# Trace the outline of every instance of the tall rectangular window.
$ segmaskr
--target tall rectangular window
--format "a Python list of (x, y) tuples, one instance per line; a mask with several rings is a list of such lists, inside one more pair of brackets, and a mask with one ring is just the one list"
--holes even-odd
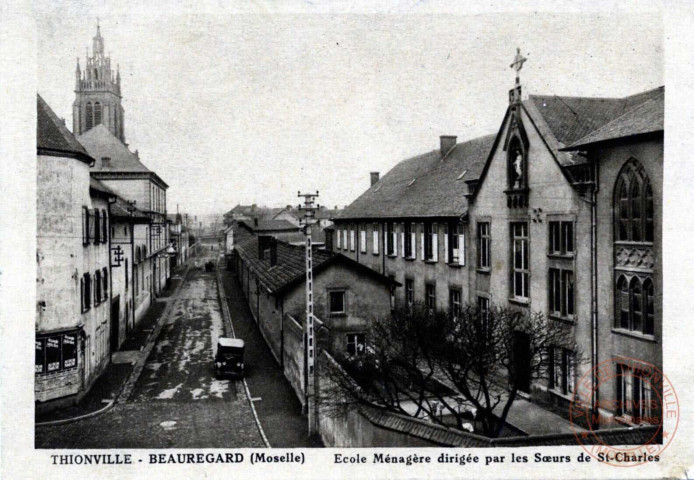
[(574, 393), (575, 389), (575, 379), (574, 352), (568, 349), (560, 347), (552, 347), (550, 354), (550, 388), (565, 395)]
[(574, 282), (573, 271), (554, 268), (550, 268), (548, 277), (549, 279), (549, 311), (551, 315), (565, 317), (570, 317), (574, 315)]
[(355, 245), (355, 232), (354, 227), (353, 225), (351, 229), (350, 227), (350, 249), (351, 251), (355, 251), (356, 246)]
[(529, 258), (529, 248), (528, 225), (525, 221), (524, 222), (511, 223), (512, 237), (512, 266), (511, 293), (514, 298), (526, 301), (529, 299), (529, 277), (530, 273)]
[(386, 244), (386, 255), (392, 256), (396, 254), (395, 239), (394, 222), (386, 222), (385, 240)]
[(336, 240), (336, 246), (338, 250), (341, 249), (342, 242), (341, 241), (341, 229), (337, 229), (336, 232), (337, 237)]
[(465, 265), (465, 237), (463, 231), (463, 225), (459, 223), (446, 224), (447, 229), (445, 238), (446, 258), (447, 263), (458, 265)]
[(362, 253), (366, 253), (367, 251), (366, 231), (365, 226), (362, 226), (360, 230), (359, 240), (360, 248), (360, 252)]
[(572, 221), (550, 221), (548, 225), (549, 227), (549, 254), (554, 255), (570, 255), (574, 253), (574, 227)]
[(449, 291), (449, 314), (455, 318), (459, 318), (462, 310), (462, 293), (460, 289), (451, 288)]
[(425, 300), (427, 308), (430, 312), (434, 312), (436, 309), (436, 293), (435, 284), (431, 284), (427, 283), (425, 287)]
[(653, 417), (658, 413), (655, 410), (655, 405), (652, 381), (652, 376), (647, 376), (640, 370), (631, 368), (626, 365), (621, 364), (617, 366), (618, 371), (617, 380), (619, 414), (629, 416), (633, 422), (637, 424), (658, 423), (658, 419)]
[(414, 304), (414, 280), (408, 277), (405, 281), (405, 289), (406, 303), (408, 310), (411, 310)]
[(435, 262), (437, 259), (438, 247), (438, 243), (436, 230), (437, 226), (436, 223), (424, 222), (424, 260)]
[(414, 246), (413, 248), (414, 235), (412, 226), (413, 226), (412, 222), (404, 222), (404, 249), (406, 258), (415, 258)]
[(477, 247), (478, 269), (489, 270), (491, 265), (490, 256), (491, 239), (490, 230), (490, 222), (477, 222)]
[(90, 226), (91, 222), (90, 217), (90, 212), (87, 206), (82, 206), (82, 225), (83, 241), (83, 245), (88, 245), (91, 237), (90, 230)]
[(379, 226), (376, 222), (373, 225), (372, 242), (373, 240), (373, 250), (372, 250), (374, 255), (378, 255), (379, 253)]

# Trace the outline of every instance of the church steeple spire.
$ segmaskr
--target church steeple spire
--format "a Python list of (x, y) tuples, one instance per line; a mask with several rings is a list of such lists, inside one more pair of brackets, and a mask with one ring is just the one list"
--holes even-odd
[(121, 102), (120, 73), (111, 71), (111, 57), (105, 53), (104, 39), (101, 33), (99, 20), (97, 17), (96, 33), (92, 40), (92, 48), (91, 55), (87, 46), (85, 67), (83, 73), (80, 67), (78, 57), (76, 72), (76, 98), (73, 104), (73, 130), (76, 135), (80, 135), (100, 124), (104, 125), (115, 136), (124, 142), (123, 113)]

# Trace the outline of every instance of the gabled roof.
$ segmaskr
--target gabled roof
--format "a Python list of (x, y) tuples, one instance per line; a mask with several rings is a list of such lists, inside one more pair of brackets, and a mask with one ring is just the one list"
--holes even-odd
[[(269, 254), (262, 261), (258, 255), (258, 237), (251, 236), (237, 241), (236, 250), (238, 254), (258, 278), (262, 285), (273, 294), (280, 294), (295, 285), (302, 283), (305, 279), (306, 270), (305, 265), (305, 246), (294, 246), (276, 239), (277, 251), (277, 265), (270, 266)], [(373, 276), (385, 284), (399, 284), (391, 279), (357, 262), (337, 253), (314, 249), (313, 254), (313, 261), (314, 275), (318, 275), (323, 270), (335, 262), (340, 262), (367, 275)]]
[[(523, 110), (528, 115), (533, 126), (538, 130), (543, 141), (555, 159), (559, 167), (565, 167), (586, 162), (585, 158), (578, 156), (576, 152), (568, 152), (567, 146), (606, 125), (622, 115), (664, 95), (664, 87), (657, 88), (622, 98), (606, 98), (553, 96), (532, 95), (521, 103)], [(483, 182), (489, 164), (505, 130), (510, 110), (509, 106), (479, 179)], [(480, 188), (476, 188), (471, 196), (473, 200)], [(561, 172), (569, 179), (564, 168)]]
[[(84, 146), (97, 160), (93, 171), (106, 172), (150, 172), (150, 171), (128, 147), (116, 137), (102, 124), (100, 124), (84, 133), (78, 137), (80, 141)], [(102, 160), (105, 156), (111, 159), (107, 166)]]
[(39, 155), (62, 156), (75, 158), (87, 163), (91, 164), (94, 160), (83, 146), (67, 128), (41, 96), (37, 94), (37, 151)]
[(584, 148), (590, 145), (600, 144), (621, 138), (645, 135), (664, 131), (664, 90), (661, 94), (639, 105), (578, 140), (564, 150), (576, 150)]
[(624, 98), (598, 98), (530, 95), (529, 102), (533, 102), (557, 140), (563, 147), (571, 144), (627, 112), (644, 103), (664, 95), (664, 86)]
[(488, 135), (457, 144), (443, 159), (439, 149), (422, 155), (401, 161), (376, 183), (341, 212), (338, 219), (398, 218), (403, 217), (450, 217), (463, 215), (467, 210), (467, 201), (465, 195), (467, 191), (466, 180), (478, 178), (496, 135)]

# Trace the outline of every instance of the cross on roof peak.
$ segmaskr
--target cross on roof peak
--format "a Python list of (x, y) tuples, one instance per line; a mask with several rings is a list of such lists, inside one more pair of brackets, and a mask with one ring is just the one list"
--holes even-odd
[(516, 84), (520, 84), (519, 77), (519, 71), (522, 69), (523, 65), (528, 59), (522, 55), (520, 47), (518, 47), (516, 55), (513, 62), (510, 66), (510, 68), (514, 69), (516, 73)]

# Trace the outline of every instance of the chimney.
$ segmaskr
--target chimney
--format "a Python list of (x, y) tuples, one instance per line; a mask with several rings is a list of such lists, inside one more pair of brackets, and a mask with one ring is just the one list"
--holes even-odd
[(273, 236), (270, 241), (270, 265), (271, 267), (277, 265), (277, 241)]
[(110, 168), (111, 164), (111, 158), (109, 157), (101, 157), (102, 168)]
[(379, 181), (380, 177), (380, 176), (379, 172), (370, 172), (370, 176), (371, 186), (372, 186)]
[(258, 257), (260, 260), (264, 260), (265, 249), (266, 250), (270, 248), (270, 244), (273, 238), (272, 236), (262, 235), (258, 237)]
[(456, 145), (457, 141), (457, 136), (451, 135), (441, 135), (440, 138), (440, 149), (442, 157), (446, 156), (450, 151)]

